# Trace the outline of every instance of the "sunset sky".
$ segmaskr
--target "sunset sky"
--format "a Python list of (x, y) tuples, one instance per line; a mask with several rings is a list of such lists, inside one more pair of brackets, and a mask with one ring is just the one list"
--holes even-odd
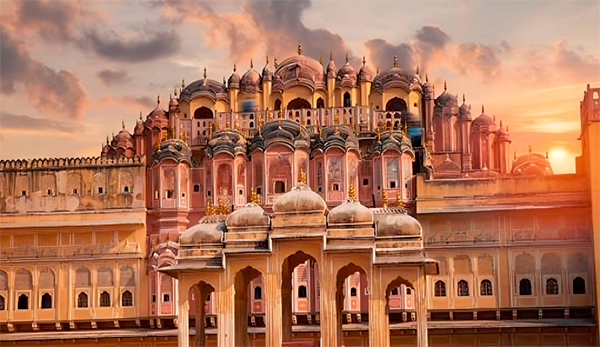
[(507, 125), (512, 138), (511, 153), (526, 154), (529, 144), (534, 152), (548, 153), (556, 173), (575, 172), (574, 157), (580, 153), (579, 103), (587, 84), (600, 87), (600, 1), (324, 1), (318, 0), (181, 1), (175, 0), (137, 1), (84, 1), (2, 0), (0, 4), (0, 159), (53, 157), (98, 156), (107, 135), (120, 131), (122, 118), (131, 132), (141, 111), (145, 117), (155, 106), (157, 93), (165, 100), (182, 79), (189, 83), (201, 78), (205, 66), (209, 77), (218, 81), (232, 74), (232, 66), (236, 62), (240, 74), (248, 70), (252, 57), (256, 70), (262, 71), (267, 53), (281, 60), (296, 53), (297, 43), (303, 44), (303, 54), (317, 58), (323, 53), (326, 64), (331, 51), (338, 66), (342, 66), (346, 52), (357, 69), (363, 54), (372, 70), (391, 68), (394, 54), (398, 55), (400, 66), (413, 72), (417, 67), (435, 86), (436, 96), (442, 92), (445, 79), (450, 93), (466, 96), (475, 118), (484, 103), (486, 112)]

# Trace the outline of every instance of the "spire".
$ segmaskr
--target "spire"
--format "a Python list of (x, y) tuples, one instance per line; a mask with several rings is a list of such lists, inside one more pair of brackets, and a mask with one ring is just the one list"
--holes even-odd
[(532, 148), (530, 143), (528, 146), (528, 150), (529, 154), (532, 154)]
[(333, 53), (334, 52), (330, 51), (330, 61), (331, 61), (335, 60), (333, 58)]
[(514, 160), (518, 159), (517, 158), (517, 153), (518, 152), (514, 151)]
[(176, 99), (178, 95), (178, 93), (176, 87), (174, 90), (174, 95)]
[(250, 63), (250, 67), (252, 70), (253, 66), (253, 60), (251, 57)]
[(463, 104), (464, 104), (466, 100), (465, 95), (463, 92)]
[(362, 61), (364, 67), (366, 63), (366, 59), (364, 55), (363, 54), (363, 58)]
[(140, 111), (139, 118), (141, 121), (142, 119), (142, 111)]
[(398, 67), (398, 59), (397, 54), (394, 54), (393, 63), (393, 67), (396, 68)]
[(321, 52), (320, 56), (320, 60), (319, 61), (322, 66), (323, 66), (323, 55)]
[(236, 64), (237, 63), (234, 63), (233, 68), (233, 72), (235, 73), (237, 69)]
[(427, 72), (425, 77), (426, 83), (428, 83), (428, 76)]
[(302, 46), (299, 42), (298, 46), (298, 50), (297, 48), (298, 55), (302, 55)]
[(444, 81), (444, 91), (448, 90), (447, 89), (447, 83), (445, 79)]
[(157, 98), (157, 105), (161, 104), (160, 103), (160, 96), (158, 93)]
[(267, 53), (266, 55), (266, 65), (270, 64), (269, 63), (269, 57)]
[(482, 114), (486, 113), (484, 111), (484, 106), (482, 103)]
[(205, 67), (204, 69), (203, 76), (206, 81), (207, 75), (207, 71)]
[(502, 120), (500, 120), (500, 128), (502, 128)]
[(277, 69), (278, 67), (278, 62), (276, 57), (274, 57), (274, 68)]
[(349, 62), (348, 53), (346, 53), (345, 60), (346, 64), (347, 63)]
[(181, 86), (182, 89), (184, 89), (185, 85), (184, 79), (182, 79)]
[(124, 131), (125, 127), (124, 120), (122, 118), (122, 128)]
[(419, 67), (417, 64), (416, 71), (416, 75), (419, 75)]

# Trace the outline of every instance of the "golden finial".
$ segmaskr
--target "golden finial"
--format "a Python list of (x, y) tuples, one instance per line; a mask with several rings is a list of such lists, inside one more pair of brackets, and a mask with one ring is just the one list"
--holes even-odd
[(363, 56), (363, 60), (362, 58), (363, 67), (366, 63), (366, 59), (364, 55)]
[(387, 208), (388, 206), (388, 198), (387, 194), (385, 190), (383, 190), (382, 193), (382, 206), (383, 208)]
[(208, 136), (208, 141), (211, 141), (212, 139), (212, 128), (213, 128), (212, 124), (209, 123)]
[(529, 154), (532, 154), (532, 147), (530, 143), (528, 146), (528, 150)]
[(317, 127), (318, 127), (319, 137), (322, 138), (322, 128), (319, 124)]
[(214, 206), (211, 200), (210, 199), (207, 203), (206, 210), (206, 214), (207, 216), (211, 216), (215, 214), (215, 211)]
[(260, 199), (255, 188), (252, 188), (251, 199), (251, 203), (253, 203), (255, 205), (260, 205)]
[(280, 111), (278, 115), (278, 123), (281, 124), (281, 120), (283, 119), (283, 111), (284, 113), (283, 105), (280, 106)]
[(221, 119), (215, 121), (216, 128), (216, 131), (220, 131), (220, 120)]
[(356, 194), (355, 189), (353, 184), (350, 184), (348, 190), (348, 201), (356, 201)]
[(389, 129), (390, 134), (394, 133), (393, 132), (393, 124), (394, 123), (390, 122)]
[(300, 168), (300, 169), (298, 177), (298, 182), (300, 183), (307, 184), (307, 176), (303, 169), (304, 168)]
[(417, 64), (416, 71), (416, 75), (419, 75), (419, 67)]
[(382, 141), (381, 140), (381, 129), (378, 127), (376, 130), (376, 137), (378, 142)]
[(320, 63), (323, 67), (323, 54), (321, 53), (319, 63), (320, 61)]
[(395, 201), (395, 205), (396, 207), (404, 209), (405, 206), (403, 201), (402, 200), (402, 199), (400, 191), (397, 191), (396, 199)]
[(466, 100), (465, 95), (463, 92), (463, 104), (464, 104)]
[(154, 145), (154, 150), (156, 150), (154, 151), (159, 150), (160, 146), (160, 143), (158, 142), (157, 141)]
[(484, 106), (482, 103), (482, 114), (486, 113), (484, 111)]
[(334, 125), (338, 125), (339, 121), (339, 112), (337, 109), (334, 114)]
[(157, 97), (157, 104), (160, 104), (160, 94), (158, 94)]
[(225, 130), (228, 131), (230, 127), (230, 122), (228, 117), (226, 117), (225, 126)]
[(273, 110), (268, 110), (267, 115), (267, 119), (268, 121), (272, 121), (273, 117)]
[(204, 69), (203, 76), (205, 80), (207, 77), (207, 71), (205, 67)]
[(299, 42), (298, 47), (298, 55), (302, 55), (302, 46)]
[(185, 141), (183, 142), (187, 142), (188, 137), (187, 132), (188, 131), (185, 131), (181, 133), (180, 136), (180, 140)]
[(139, 119), (142, 120), (142, 112), (140, 111), (139, 115)]
[(274, 57), (274, 68), (277, 69), (278, 67), (278, 62), (276, 57)]
[(251, 70), (253, 67), (253, 60), (251, 57), (250, 66)]

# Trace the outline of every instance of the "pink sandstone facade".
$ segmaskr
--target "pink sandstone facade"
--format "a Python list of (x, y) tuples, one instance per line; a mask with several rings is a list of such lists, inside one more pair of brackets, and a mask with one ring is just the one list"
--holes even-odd
[(511, 158), (509, 128), (482, 110), (474, 116), (463, 95), (461, 104), (445, 83), (438, 97), (427, 78), (399, 68), (395, 56), (389, 69), (374, 74), (364, 61), (358, 72), (346, 61), (338, 71), (332, 56), (328, 64), (303, 55), (299, 46), (298, 55), (265, 66), (261, 74), (252, 68), (240, 77), (236, 71), (224, 82), (203, 78), (180, 87), (163, 107), (161, 102), (129, 132), (125, 126), (103, 146), (99, 158), (0, 161), (0, 316), (1, 344), (29, 346), (37, 343), (81, 345), (177, 346), (316, 346), (544, 346), (549, 344), (591, 346), (598, 343), (597, 315), (598, 245), (592, 241), (600, 236), (600, 163), (600, 89), (587, 88), (581, 107), (583, 155), (577, 161), (577, 174), (554, 175), (546, 156), (533, 153)]

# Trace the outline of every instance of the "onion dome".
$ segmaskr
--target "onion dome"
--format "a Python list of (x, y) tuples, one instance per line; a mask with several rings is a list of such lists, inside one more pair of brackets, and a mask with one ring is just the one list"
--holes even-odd
[(267, 54), (266, 59), (266, 63), (264, 69), (263, 67), (262, 75), (262, 79), (267, 81), (272, 80), (273, 76), (273, 72), (269, 69), (269, 58)]
[(324, 214), (326, 209), (326, 203), (320, 195), (312, 191), (306, 183), (299, 183), (288, 192), (279, 196), (273, 205), (273, 212), (276, 214), (303, 213), (315, 213)]
[(113, 146), (117, 148), (132, 148), (133, 146), (132, 140), (132, 136), (125, 128), (124, 121), (122, 124), (122, 130), (114, 137), (113, 142)]
[(458, 107), (458, 103), (457, 96), (455, 95), (450, 94), (447, 90), (447, 85), (445, 81), (444, 82), (444, 92), (435, 99), (435, 107), (439, 109), (443, 108), (444, 107)]
[(465, 96), (463, 93), (463, 102), (459, 109), (459, 112), (460, 118), (468, 120), (471, 119), (471, 106), (467, 105), (465, 101)]
[(422, 228), (420, 224), (416, 219), (409, 215), (404, 211), (390, 208), (376, 209), (373, 214), (374, 220), (377, 226), (377, 237), (403, 236), (420, 236), (422, 233)]
[(240, 77), (237, 73), (236, 70), (236, 64), (234, 64), (233, 68), (233, 72), (231, 76), (229, 77), (228, 82), (228, 86), (230, 89), (233, 88), (238, 88), (239, 90), (240, 84)]
[(140, 113), (140, 118), (137, 120), (136, 125), (134, 131), (134, 135), (142, 135), (144, 130), (144, 125), (141, 112)]
[(348, 59), (348, 55), (346, 55), (346, 62), (338, 72), (337, 77), (336, 83), (336, 87), (352, 87), (356, 86), (357, 79), (357, 75), (356, 71), (349, 63)]
[(335, 63), (333, 59), (333, 53), (330, 53), (330, 62), (328, 63), (327, 70), (327, 77), (330, 78), (335, 78), (337, 74), (337, 69)]
[(268, 227), (270, 223), (270, 219), (267, 213), (257, 204), (253, 203), (248, 203), (245, 207), (238, 209), (234, 211), (227, 217), (226, 224), (227, 228), (244, 228), (261, 227), (265, 228)]
[(482, 104), (482, 114), (477, 117), (472, 123), (473, 128), (474, 127), (490, 127), (493, 125), (494, 121), (492, 117), (484, 113), (484, 107)]
[(154, 110), (149, 113), (148, 116), (149, 119), (160, 119), (162, 118), (167, 119), (167, 112), (160, 107), (160, 96), (157, 96), (157, 105)]
[(326, 89), (326, 84), (324, 78), (323, 66), (316, 60), (310, 57), (299, 54), (286, 59), (277, 65), (276, 71), (274, 73), (274, 90), (283, 91), (285, 85), (285, 88), (289, 88), (300, 85), (308, 88), (312, 90), (321, 89)]
[(346, 202), (333, 208), (328, 215), (328, 224), (331, 225), (365, 224), (371, 226), (373, 223), (373, 215), (369, 209), (358, 202), (355, 199), (354, 187), (351, 185), (349, 189), (349, 197)]
[(249, 93), (253, 93), (259, 90), (261, 82), (261, 77), (259, 73), (253, 69), (253, 64), (251, 59), (250, 65), (250, 69), (241, 77), (240, 84), (240, 91)]
[(550, 163), (547, 158), (540, 154), (530, 152), (529, 154), (520, 157), (515, 160), (512, 167), (511, 174), (520, 175), (552, 175), (553, 171)]
[(210, 244), (221, 243), (223, 238), (223, 233), (226, 229), (226, 223), (222, 219), (220, 215), (205, 216), (199, 223), (186, 230), (180, 237), (179, 241), (181, 245), (206, 244)]
[(366, 60), (364, 56), (363, 57), (363, 64), (359, 72), (358, 76), (359, 82), (367, 81), (371, 81), (373, 79), (373, 75), (371, 70), (366, 64)]
[(500, 121), (500, 126), (497, 132), (497, 140), (500, 141), (506, 141), (511, 142), (510, 135), (508, 132), (508, 127), (506, 127), (506, 130), (504, 129), (502, 125), (502, 121)]
[(175, 95), (170, 97), (169, 105), (171, 109), (171, 106), (179, 106), (179, 103), (176, 92), (175, 90)]
[(381, 73), (377, 72), (377, 76), (373, 79), (372, 89), (381, 93), (385, 90), (393, 88), (401, 88), (407, 91), (416, 90), (422, 92), (422, 88), (420, 82), (420, 77), (417, 75), (404, 70), (399, 67), (397, 55), (394, 55), (393, 67), (390, 69)]

